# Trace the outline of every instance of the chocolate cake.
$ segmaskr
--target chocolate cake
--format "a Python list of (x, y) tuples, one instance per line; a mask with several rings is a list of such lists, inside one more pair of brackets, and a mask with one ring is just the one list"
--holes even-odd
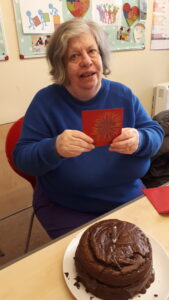
[(152, 248), (149, 240), (140, 228), (131, 223), (114, 219), (110, 219), (95, 223), (84, 232), (79, 242), (75, 255), (75, 264), (78, 277), (85, 287), (87, 291), (100, 298), (106, 300), (128, 300), (138, 293), (145, 293), (147, 289), (154, 280), (154, 273), (152, 265)]

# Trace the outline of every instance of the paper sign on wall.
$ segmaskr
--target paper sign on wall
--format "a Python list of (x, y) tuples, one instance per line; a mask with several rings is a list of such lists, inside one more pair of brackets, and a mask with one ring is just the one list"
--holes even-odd
[(44, 1), (38, 0), (28, 0), (30, 1), (24, 0), (20, 0), (20, 7), (22, 23), (23, 30), (24, 34), (48, 34), (53, 33), (53, 32), (55, 28), (55, 23), (61, 24), (61, 6), (60, 1), (56, 0), (55, 1), (51, 0), (42, 0)]

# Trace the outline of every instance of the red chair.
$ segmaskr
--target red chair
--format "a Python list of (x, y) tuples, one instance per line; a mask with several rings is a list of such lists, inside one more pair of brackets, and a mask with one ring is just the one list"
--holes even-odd
[[(14, 123), (9, 130), (7, 134), (5, 148), (6, 154), (9, 164), (14, 171), (19, 175), (27, 180), (31, 185), (34, 190), (36, 183), (36, 177), (25, 173), (17, 169), (14, 163), (13, 158), (13, 151), (17, 142), (19, 138), (21, 133), (22, 125), (24, 117), (22, 117)], [(31, 216), (28, 232), (27, 237), (25, 249), (25, 253), (28, 252), (29, 245), (32, 231), (34, 218), (34, 211)]]

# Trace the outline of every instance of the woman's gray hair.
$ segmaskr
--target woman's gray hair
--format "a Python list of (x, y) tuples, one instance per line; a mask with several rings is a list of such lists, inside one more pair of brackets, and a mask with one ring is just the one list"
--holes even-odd
[(101, 26), (99, 26), (96, 22), (79, 18), (74, 18), (61, 24), (51, 37), (47, 49), (47, 59), (49, 62), (51, 67), (50, 72), (53, 78), (54, 82), (61, 85), (66, 83), (67, 80), (66, 75), (64, 60), (65, 54), (67, 50), (68, 43), (70, 39), (79, 35), (83, 33), (87, 32), (91, 33), (94, 37), (98, 46), (102, 60), (103, 66), (103, 74), (106, 75), (110, 74), (109, 61), (109, 56), (110, 52), (108, 43), (108, 39), (104, 31)]

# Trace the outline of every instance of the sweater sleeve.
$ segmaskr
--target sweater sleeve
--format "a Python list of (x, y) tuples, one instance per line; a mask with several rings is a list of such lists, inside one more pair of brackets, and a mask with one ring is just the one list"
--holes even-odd
[(28, 109), (25, 115), (23, 125), (21, 136), (14, 150), (13, 154), (14, 162), (17, 168), (26, 173), (36, 176), (40, 176), (46, 173), (51, 171), (56, 168), (66, 159), (60, 157), (57, 152), (55, 145), (57, 136), (60, 132), (57, 128), (56, 124), (57, 123), (53, 124), (52, 117), (47, 117), (53, 113), (47, 112), (49, 105), (44, 105), (41, 93), (38, 93), (33, 100)]
[(147, 113), (136, 96), (132, 95), (133, 99), (135, 115), (135, 125), (134, 127), (138, 130), (139, 134), (139, 145), (138, 149), (134, 155), (141, 157), (151, 157), (155, 155), (159, 149), (163, 141), (164, 136), (164, 132), (162, 127), (159, 124), (159, 123), (151, 119), (151, 118)]

